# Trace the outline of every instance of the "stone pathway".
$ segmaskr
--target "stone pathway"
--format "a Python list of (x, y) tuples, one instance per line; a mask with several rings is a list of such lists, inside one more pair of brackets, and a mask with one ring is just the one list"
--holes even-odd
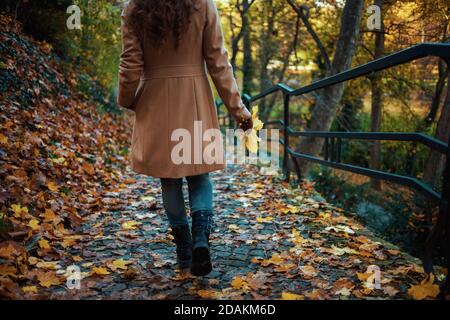
[[(74, 264), (81, 268), (82, 278), (79, 290), (67, 290), (66, 286), (55, 286), (48, 290), (51, 299), (281, 299), (408, 299), (407, 290), (423, 278), (422, 270), (418, 262), (395, 247), (378, 239), (350, 216), (326, 203), (315, 192), (312, 185), (305, 184), (300, 188), (291, 188), (278, 177), (260, 176), (256, 167), (243, 168), (231, 168), (224, 172), (214, 174), (216, 215), (215, 226), (211, 241), (214, 271), (205, 278), (195, 278), (175, 272), (175, 250), (168, 231), (168, 223), (162, 208), (158, 180), (131, 174), (125, 175), (123, 183), (114, 190), (104, 195), (101, 204), (92, 203), (94, 213), (85, 218), (83, 229), (77, 243), (70, 248), (61, 262), (65, 267)], [(380, 271), (379, 289), (375, 288), (367, 270), (369, 266)]]

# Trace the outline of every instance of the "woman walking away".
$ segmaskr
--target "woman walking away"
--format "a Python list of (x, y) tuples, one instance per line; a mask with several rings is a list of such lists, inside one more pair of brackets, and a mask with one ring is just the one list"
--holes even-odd
[[(209, 240), (213, 214), (213, 187), (208, 173), (226, 168), (222, 151), (217, 151), (213, 159), (204, 156), (210, 149), (210, 144), (204, 142), (206, 136), (219, 127), (213, 94), (207, 75), (208, 71), (224, 104), (243, 130), (252, 128), (251, 114), (242, 102), (224, 44), (219, 15), (214, 0), (132, 0), (126, 3), (122, 15), (122, 41), (123, 49), (120, 62), (118, 100), (120, 105), (135, 112), (134, 130), (132, 140), (132, 167), (135, 172), (161, 179), (163, 204), (172, 229), (180, 269), (190, 269), (193, 275), (202, 276), (211, 272), (212, 268), (210, 257)], [(190, 230), (183, 195), (183, 177), (188, 181), (189, 201), (192, 222), (192, 231)], [(188, 149), (179, 152), (180, 141), (187, 142)], [(203, 140), (199, 142), (191, 140), (200, 132)], [(221, 137), (216, 142), (216, 146), (223, 147)]]

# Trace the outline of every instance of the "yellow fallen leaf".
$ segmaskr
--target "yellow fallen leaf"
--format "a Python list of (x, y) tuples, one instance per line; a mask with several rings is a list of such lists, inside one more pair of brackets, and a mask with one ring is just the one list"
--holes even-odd
[(122, 229), (125, 230), (134, 230), (138, 227), (137, 226), (141, 224), (140, 222), (134, 221), (129, 221), (122, 223)]
[(293, 228), (292, 232), (291, 236), (290, 234), (291, 240), (289, 240), (295, 244), (300, 245), (306, 243), (310, 242), (309, 241), (301, 236), (300, 232), (294, 228)]
[(266, 218), (260, 217), (259, 217), (255, 220), (259, 223), (262, 223), (272, 221), (273, 219), (273, 217), (269, 217), (271, 216), (268, 217), (264, 217)]
[(27, 214), (28, 214), (28, 209), (27, 207), (23, 207), (19, 204), (13, 204), (12, 203), (11, 208), (14, 213), (14, 217), (17, 218), (21, 218), (22, 213)]
[(292, 205), (283, 205), (282, 207), (278, 208), (281, 213), (285, 214), (289, 213), (296, 214), (300, 212), (300, 208), (297, 207)]
[(305, 296), (303, 295), (294, 294), (286, 292), (282, 292), (282, 296), (281, 299), (284, 300), (304, 300), (305, 298)]
[(121, 269), (126, 270), (128, 268), (127, 265), (132, 263), (131, 261), (127, 261), (122, 259), (116, 259), (118, 260), (114, 260), (112, 263), (113, 268), (117, 269)]
[(258, 136), (258, 131), (259, 131), (263, 128), (264, 124), (258, 117), (258, 114), (259, 110), (258, 106), (254, 106), (252, 109), (252, 114), (253, 128), (244, 133), (244, 139), (246, 148), (252, 153), (257, 153), (259, 148), (259, 143), (261, 139)]
[(28, 226), (33, 230), (38, 230), (39, 228), (39, 221), (35, 219), (33, 219), (29, 221)]
[(248, 150), (252, 153), (257, 153), (259, 148), (259, 143), (260, 139), (258, 136), (256, 131), (252, 129), (252, 130), (246, 132), (244, 138), (245, 136), (245, 145)]
[(232, 288), (236, 289), (237, 290), (248, 290), (248, 286), (247, 282), (241, 277), (238, 276), (234, 277), (231, 283)]
[(52, 161), (58, 164), (62, 164), (67, 160), (63, 157), (59, 157), (61, 158), (52, 159)]
[(438, 285), (434, 283), (435, 277), (433, 274), (429, 274), (419, 285), (414, 285), (409, 288), (408, 293), (411, 296), (416, 300), (423, 300), (427, 298), (435, 298), (439, 295), (440, 291), (440, 289)]
[(44, 239), (42, 239), (38, 241), (38, 243), (40, 247), (41, 248), (47, 250), (51, 249), (50, 245), (48, 240)]
[(25, 293), (37, 293), (38, 291), (37, 287), (35, 286), (24, 286), (26, 287), (22, 287), (22, 291)]
[(93, 274), (100, 275), (107, 275), (111, 273), (105, 268), (103, 267), (93, 267), (91, 270), (95, 273)]
[(36, 267), (39, 268), (43, 269), (52, 270), (60, 269), (61, 267), (58, 263), (57, 261), (39, 261), (36, 263)]

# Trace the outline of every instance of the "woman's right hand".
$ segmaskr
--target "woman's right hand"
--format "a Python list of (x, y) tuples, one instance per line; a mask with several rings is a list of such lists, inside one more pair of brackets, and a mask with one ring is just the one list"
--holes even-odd
[(248, 130), (253, 129), (253, 122), (252, 118), (250, 118), (244, 121), (239, 124), (240, 128), (245, 132)]

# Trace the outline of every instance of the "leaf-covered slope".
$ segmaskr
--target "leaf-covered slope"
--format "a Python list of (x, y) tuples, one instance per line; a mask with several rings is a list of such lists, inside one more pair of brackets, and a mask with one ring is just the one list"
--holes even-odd
[(36, 42), (22, 33), (20, 25), (7, 16), (0, 14), (0, 216), (0, 278), (0, 295), (15, 295), (4, 285), (13, 269), (16, 280), (20, 281), (37, 276), (31, 273), (32, 267), (28, 262), (30, 257), (45, 258), (64, 255), (64, 247), (48, 248), (46, 241), (70, 236), (71, 232), (77, 229), (86, 214), (93, 209), (101, 212), (100, 197), (104, 190), (113, 186), (118, 182), (119, 169), (124, 166), (125, 160), (122, 154), (128, 142), (127, 123), (123, 116), (108, 114), (99, 114), (94, 100), (85, 98), (77, 90), (76, 73), (67, 66), (63, 68), (60, 59), (52, 53), (52, 49), (48, 44)]

